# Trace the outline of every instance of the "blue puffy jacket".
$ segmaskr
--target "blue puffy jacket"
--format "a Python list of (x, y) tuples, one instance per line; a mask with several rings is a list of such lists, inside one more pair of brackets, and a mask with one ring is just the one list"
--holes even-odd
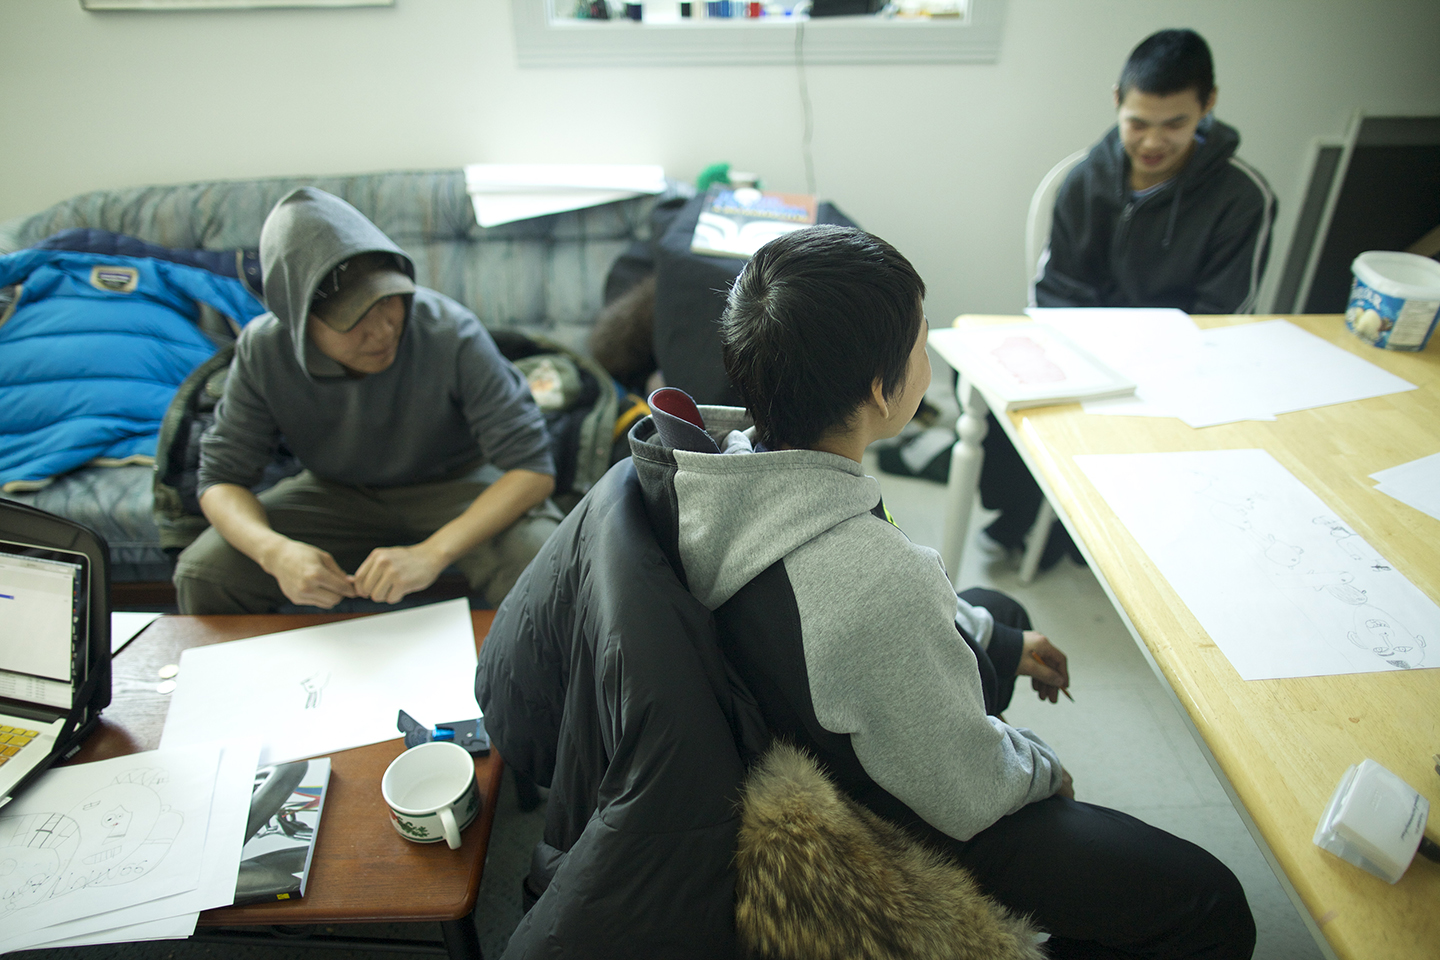
[(241, 326), (265, 309), (240, 281), (189, 265), (152, 258), (34, 248), (0, 257), (0, 286), (23, 285), (11, 307), (0, 319), (0, 489), (26, 489), (98, 458), (121, 460), (153, 456), (160, 423), (177, 388), (192, 369), (216, 352), (216, 345), (197, 326), (201, 302), (209, 305)]

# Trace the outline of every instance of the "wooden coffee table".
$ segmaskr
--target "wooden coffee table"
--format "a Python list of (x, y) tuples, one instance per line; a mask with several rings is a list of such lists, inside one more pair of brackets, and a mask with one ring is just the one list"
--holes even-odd
[[(402, 838), (391, 828), (379, 784), (386, 766), (405, 749), (399, 738), (332, 754), (332, 771), (305, 898), (299, 900), (225, 907), (200, 914), (200, 928), (284, 927), (377, 922), (439, 922), (445, 942), (312, 936), (306, 939), (315, 945), (342, 942), (359, 947), (392, 944), (397, 951), (446, 953), (456, 960), (480, 960), (481, 951), (473, 915), (492, 828), (504, 764), (496, 752), (476, 759), (476, 773), (483, 800), (480, 815), (464, 832), (461, 849), (451, 850), (444, 844), (416, 844)], [(179, 661), (181, 652), (190, 647), (247, 638), (343, 619), (348, 615), (256, 615), (252, 616), (165, 616), (154, 622), (116, 656), (113, 666), (113, 700), (73, 763), (106, 759), (157, 748), (171, 697), (157, 692), (159, 668)], [(195, 938), (274, 943), (274, 933), (200, 930)], [(493, 610), (472, 612), (477, 652), (493, 620)]]

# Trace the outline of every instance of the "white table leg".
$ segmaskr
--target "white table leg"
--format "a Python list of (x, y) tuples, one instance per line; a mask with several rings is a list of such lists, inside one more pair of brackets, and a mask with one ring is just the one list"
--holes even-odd
[(956, 394), (961, 413), (956, 423), (957, 440), (952, 449), (942, 545), (942, 558), (952, 582), (958, 579), (964, 548), (967, 541), (971, 514), (977, 491), (984, 454), (981, 444), (987, 432), (986, 418), (987, 406), (979, 390), (961, 376), (957, 379)]

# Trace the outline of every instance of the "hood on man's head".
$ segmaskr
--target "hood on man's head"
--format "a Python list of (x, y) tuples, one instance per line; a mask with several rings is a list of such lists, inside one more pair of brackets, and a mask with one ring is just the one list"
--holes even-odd
[[(264, 275), (263, 291), (266, 305), (290, 333), (300, 368), (308, 370), (306, 323), (316, 292), (339, 265), (363, 254), (387, 255), (386, 270), (409, 281), (409, 290), (394, 289), (399, 285), (396, 275), (376, 279), (376, 288), (391, 291), (369, 300), (365, 310), (383, 295), (414, 292), (414, 266), (408, 256), (356, 208), (338, 197), (314, 187), (301, 187), (281, 197), (267, 217), (260, 236), (260, 253)], [(342, 272), (338, 292), (332, 287), (330, 294), (340, 293), (348, 306), (343, 309), (332, 307), (320, 316), (339, 330), (348, 330), (365, 311), (349, 316), (353, 308), (347, 281), (348, 268)], [(353, 296), (363, 301), (373, 288), (357, 282)], [(313, 351), (322, 367), (327, 366), (318, 351)]]
[(415, 292), (414, 281), (398, 268), (393, 254), (374, 252), (359, 255), (343, 262), (324, 277), (316, 290), (311, 303), (311, 311), (330, 327), (341, 333), (349, 331), (380, 300), (393, 295), (409, 295)]

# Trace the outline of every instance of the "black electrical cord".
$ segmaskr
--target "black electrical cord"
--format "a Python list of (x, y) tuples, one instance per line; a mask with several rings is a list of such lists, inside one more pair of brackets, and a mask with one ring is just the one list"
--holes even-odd
[(1440, 845), (1428, 837), (1422, 835), (1417, 852), (1422, 856), (1436, 862), (1440, 862)]

